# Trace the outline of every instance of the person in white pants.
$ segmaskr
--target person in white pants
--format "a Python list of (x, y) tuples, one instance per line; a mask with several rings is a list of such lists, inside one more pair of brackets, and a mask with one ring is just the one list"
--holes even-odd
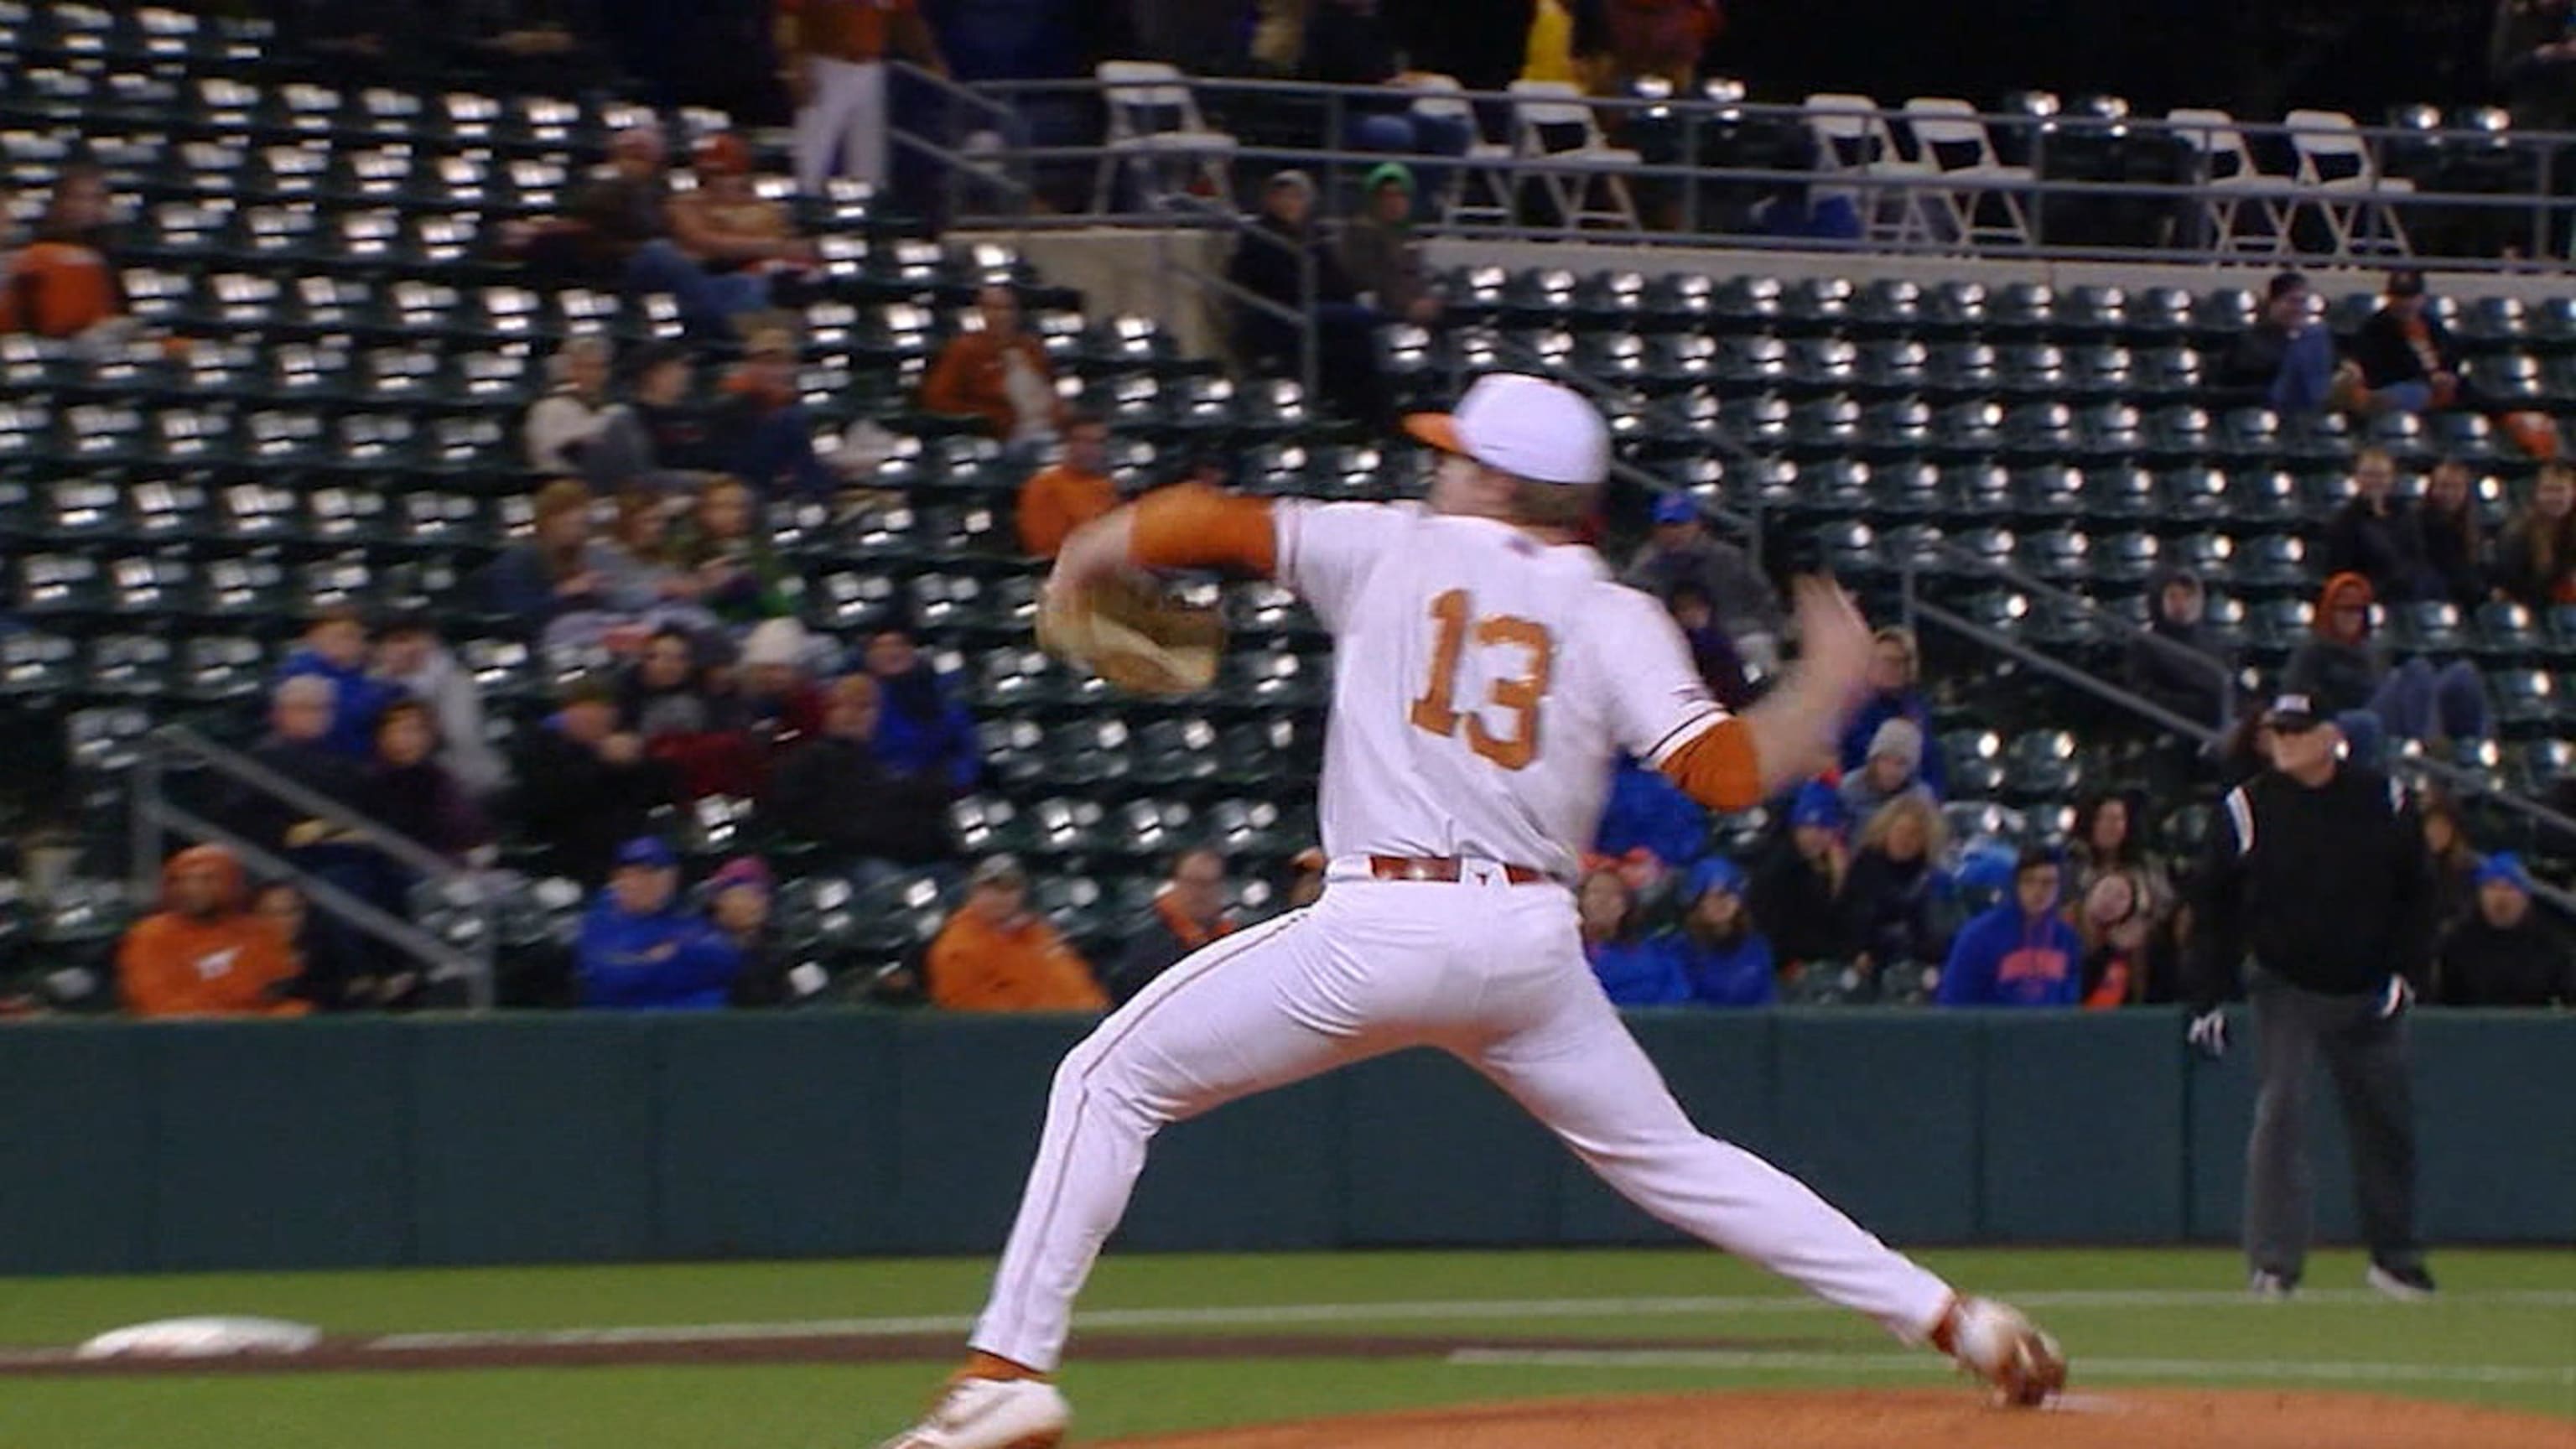
[(1671, 618), (1574, 540), (1608, 467), (1608, 428), (1581, 396), (1537, 377), (1492, 375), (1477, 382), (1453, 415), (1415, 417), (1407, 427), (1446, 452), (1428, 505), (1308, 504), (1170, 487), (1084, 527), (1061, 550), (1049, 590), (1077, 591), (1128, 568), (1221, 568), (1282, 581), (1308, 600), (1334, 638), (1337, 656), (1320, 801), (1328, 883), (1319, 901), (1185, 957), (1072, 1051), (1057, 1073), (1036, 1161), (967, 1365), (925, 1419), (885, 1449), (1045, 1449), (1060, 1442), (1071, 1412), (1053, 1383), (1077, 1293), (1120, 1218), (1156, 1131), (1246, 1095), (1410, 1046), (1439, 1047), (1472, 1065), (1547, 1125), (1615, 1189), (1662, 1220), (1954, 1357), (2018, 1404), (2039, 1404), (2064, 1385), (2065, 1361), (2054, 1342), (2006, 1305), (1963, 1297), (1764, 1160), (1696, 1130), (1585, 966), (1570, 881), (1597, 825), (1617, 751), (1643, 758), (1712, 809), (1744, 810), (1821, 769), (1865, 686), (1874, 640), (1848, 599), (1822, 579), (1800, 583), (1798, 669), (1741, 717), (1712, 701)]
[(947, 67), (915, 0), (781, 0), (777, 39), (782, 60), (782, 78), (799, 107), (795, 131), (795, 161), (799, 186), (807, 195), (818, 194), (827, 180), (838, 174), (883, 187), (888, 175), (887, 56), (897, 53), (943, 75)]

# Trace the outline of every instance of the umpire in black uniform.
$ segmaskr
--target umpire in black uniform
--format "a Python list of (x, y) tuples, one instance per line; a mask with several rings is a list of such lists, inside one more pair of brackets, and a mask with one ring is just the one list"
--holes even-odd
[(2312, 1227), (2313, 1182), (2305, 1117), (2316, 1060), (2321, 1054), (2336, 1086), (2350, 1137), (2361, 1223), (2371, 1256), (2369, 1286), (2396, 1298), (2418, 1299), (2434, 1291), (2415, 1230), (2416, 1143), (2404, 1016), (2431, 961), (2434, 925), (2430, 863), (2415, 808), (2385, 775), (2339, 761), (2340, 735), (2305, 696), (2290, 695), (2272, 705), (2270, 768), (2228, 793), (2201, 876), (2191, 969), (2191, 1043), (2212, 1058), (2224, 1053), (2226, 1028), (2220, 1009), (2250, 951), (2248, 978), (2260, 1086), (2248, 1149), (2244, 1243), (2257, 1296), (2287, 1297), (2299, 1284)]

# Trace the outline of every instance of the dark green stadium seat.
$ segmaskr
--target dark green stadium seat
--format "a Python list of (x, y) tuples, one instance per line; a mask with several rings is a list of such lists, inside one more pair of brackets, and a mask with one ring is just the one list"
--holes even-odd
[(1053, 855), (1086, 855), (1100, 850), (1104, 845), (1103, 826), (1107, 809), (1099, 801), (1072, 797), (1052, 797), (1034, 802), (1024, 812), (1030, 850)]
[(1783, 386), (1791, 377), (1790, 349), (1786, 341), (1774, 335), (1758, 333), (1731, 334), (1721, 338), (1713, 365), (1717, 381), (1732, 391)]
[(173, 641), (161, 634), (121, 633), (100, 636), (90, 641), (86, 656), (86, 691), (96, 696), (155, 701), (172, 693), (174, 657)]
[(78, 644), (67, 636), (38, 629), (19, 629), (0, 633), (0, 695), (22, 701), (39, 701), (61, 697), (76, 686), (81, 673)]
[(1942, 514), (1954, 523), (1966, 525), (1989, 524), (2009, 518), (2013, 512), (2012, 476), (2009, 470), (1997, 463), (1984, 462), (1951, 466), (1942, 470), (1946, 499)]
[(2563, 707), (2558, 684), (2549, 672), (2539, 669), (2507, 668), (2488, 672), (2486, 681), (2499, 724), (2510, 736), (2529, 737), (2554, 728)]
[(2472, 620), (2471, 650), (2489, 667), (2537, 665), (2550, 656), (2548, 633), (2542, 621), (2522, 604), (2492, 600), (2479, 606)]
[(1839, 331), (1850, 322), (1858, 290), (1848, 278), (1837, 276), (1811, 276), (1788, 282), (1781, 299), (1780, 318), (1785, 328), (1803, 335), (1820, 335)]
[(2157, 521), (2163, 501), (2156, 477), (2144, 467), (2114, 464), (2087, 467), (2082, 473), (2077, 509), (2079, 516), (2094, 525), (2122, 525)]
[(1995, 732), (1983, 728), (1946, 732), (1938, 742), (1953, 802), (1988, 800), (2000, 792), (2003, 783), (2002, 740)]

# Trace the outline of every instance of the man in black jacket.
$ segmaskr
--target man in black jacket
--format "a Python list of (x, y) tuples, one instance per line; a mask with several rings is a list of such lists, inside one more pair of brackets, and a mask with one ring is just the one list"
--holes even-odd
[[(1378, 376), (1373, 346), (1374, 313), (1357, 301), (1357, 291), (1333, 248), (1321, 241), (1311, 222), (1317, 196), (1312, 178), (1302, 171), (1288, 170), (1274, 174), (1263, 187), (1260, 216), (1242, 234), (1228, 268), (1227, 281), (1278, 308), (1310, 318), (1314, 328), (1319, 386), (1338, 410), (1353, 420), (1392, 424), (1393, 417)], [(1234, 339), (1239, 359), (1246, 367), (1276, 375), (1296, 373), (1300, 365), (1303, 327), (1247, 303), (1239, 306)]]
[(617, 692), (605, 679), (580, 679), (565, 687), (559, 713), (529, 733), (516, 768), (520, 786), (516, 807), (529, 837), (552, 847), (559, 871), (590, 886), (606, 881), (613, 852), (622, 841), (652, 832), (651, 812), (675, 801), (680, 783), (672, 766), (646, 757), (640, 737), (617, 729)]
[(2359, 364), (2373, 410), (2413, 413), (2458, 408), (2486, 410), (2461, 375), (2458, 349), (2441, 323), (2426, 312), (2423, 273), (2410, 268), (2393, 271), (2387, 281), (2384, 305), (2362, 324), (2353, 344), (2353, 359)]
[(2338, 762), (2339, 735), (2304, 695), (2285, 695), (2272, 704), (2273, 768), (2227, 794), (2202, 873), (2191, 974), (2191, 1043), (2213, 1058), (2226, 1048), (2226, 1021), (2220, 1009), (2249, 951), (2259, 1087), (2248, 1154), (2244, 1240), (2256, 1296), (2282, 1298), (2298, 1286), (2311, 1233), (2312, 1194), (2305, 1118), (2310, 1079), (2321, 1054), (2335, 1080), (2349, 1133), (2363, 1231), (2371, 1253), (2370, 1286), (2394, 1298), (2421, 1299), (2433, 1293), (2415, 1224), (2416, 1147), (2404, 1015), (2431, 960), (2432, 900), (2429, 859), (2415, 811), (2399, 785), (2376, 773)]
[(947, 815), (948, 795), (942, 780), (902, 776), (886, 769), (871, 748), (881, 706), (877, 681), (861, 673), (837, 681), (827, 690), (823, 732), (788, 754), (774, 771), (758, 806), (763, 822), (791, 838), (813, 842), (852, 856), (920, 865), (947, 858), (956, 853)]
[(2202, 581), (2187, 569), (2161, 569), (2150, 581), (2148, 629), (2130, 639), (2126, 665), (2127, 681), (2131, 690), (2177, 715), (2212, 728), (2224, 726), (2235, 668), (2231, 649), (2211, 633), (2204, 620), (2206, 601)]
[(2486, 858), (2475, 871), (2476, 908), (2452, 929), (2442, 944), (2441, 1000), (2450, 1005), (2496, 1007), (2539, 1007), (2576, 1003), (2576, 949), (2533, 908), (2531, 878), (2518, 855), (2506, 851)]

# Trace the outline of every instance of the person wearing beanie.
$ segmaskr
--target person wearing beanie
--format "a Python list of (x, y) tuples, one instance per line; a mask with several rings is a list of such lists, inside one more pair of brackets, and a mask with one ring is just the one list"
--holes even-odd
[(2034, 848), (2025, 850), (2016, 863), (2012, 896), (1963, 926), (1952, 945), (1936, 990), (1935, 1003), (1947, 1006), (2071, 1007), (2080, 1003), (2083, 987), (2084, 942), (2059, 913), (2063, 868), (2055, 853)]
[(2440, 1000), (2449, 1005), (2487, 1007), (2538, 1007), (2576, 1005), (2576, 948), (2534, 908), (2531, 877), (2518, 854), (2502, 852), (2486, 857), (2473, 875), (2477, 901), (2469, 916), (2451, 929), (2439, 950)]
[(1919, 796), (1928, 803), (1939, 803), (1931, 790), (1918, 778), (1926, 749), (1922, 729), (1910, 720), (1897, 716), (1883, 722), (1871, 740), (1862, 768), (1845, 776), (1839, 791), (1850, 817), (1865, 820), (1875, 816), (1884, 805), (1900, 797)]
[(2226, 724), (2236, 664), (2231, 648), (2212, 632), (2205, 621), (2206, 597), (2203, 581), (2190, 570), (2165, 566), (2150, 577), (2147, 599), (2149, 614), (2146, 628), (2129, 639), (2125, 678), (2130, 690), (2182, 718), (2216, 729)]
[(1674, 954), (1659, 940), (1641, 939), (1637, 927), (1640, 914), (1637, 892), (1614, 858), (1590, 862), (1576, 887), (1578, 922), (1585, 959), (1612, 1005), (1622, 1007), (1673, 1006), (1690, 1000), (1691, 990)]
[(1342, 228), (1340, 256), (1362, 301), (1387, 317), (1427, 327), (1438, 322), (1442, 301), (1428, 280), (1421, 242), (1412, 225), (1415, 182), (1411, 170), (1399, 162), (1385, 162), (1370, 170), (1363, 183), (1364, 210)]
[(2382, 737), (2420, 741), (2486, 739), (2492, 732), (2491, 711), (2475, 666), (2461, 659), (2439, 667), (2420, 655), (2395, 666), (2373, 636), (2371, 612), (2376, 595), (2369, 578), (2346, 571), (2329, 578), (2320, 593), (2311, 636), (2294, 651), (2283, 673), (2282, 690), (2311, 700), (2318, 711), (2331, 717), (2353, 744), (2361, 763), (2376, 764), (2382, 756), (2375, 744)]
[[(1921, 659), (1919, 643), (1912, 630), (1894, 626), (1879, 628), (1869, 676), (1870, 696), (1845, 726), (1838, 749), (1839, 766), (1846, 775), (1863, 769), (1880, 727), (1894, 717), (1911, 723), (1928, 743), (1933, 727), (1928, 703), (1919, 686)], [(1922, 754), (1918, 775), (1936, 800), (1947, 797), (1945, 765), (1938, 747), (1927, 747)]]
[(1702, 861), (1689, 877), (1681, 896), (1685, 914), (1680, 928), (1657, 941), (1669, 953), (1689, 987), (1689, 999), (1698, 1004), (1725, 1007), (1752, 1007), (1772, 1004), (1777, 1000), (1776, 968), (1770, 943), (1756, 927), (1746, 902), (1747, 876), (1734, 862), (1721, 856)]
[(765, 620), (746, 637), (739, 660), (739, 695), (744, 725), (765, 765), (822, 730), (825, 702), (810, 673), (813, 645), (807, 630), (792, 617)]
[[(705, 883), (702, 894), (711, 923), (735, 949), (741, 961), (727, 997), (733, 1007), (766, 1007), (784, 1004), (797, 994), (771, 925), (775, 880), (767, 864), (753, 855), (729, 859)], [(820, 966), (805, 966), (804, 972), (821, 973)]]
[(1769, 938), (1780, 961), (1791, 965), (1848, 960), (1853, 952), (1845, 906), (1851, 863), (1845, 835), (1849, 816), (1833, 786), (1810, 780), (1793, 795), (1787, 811), (1785, 836), (1775, 843), (1754, 874), (1750, 900), (1757, 927)]

